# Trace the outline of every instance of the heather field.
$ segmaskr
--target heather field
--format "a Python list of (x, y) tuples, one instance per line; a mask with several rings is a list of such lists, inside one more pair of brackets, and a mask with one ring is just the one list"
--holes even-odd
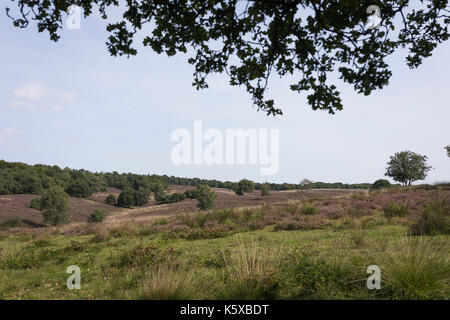
[[(7, 200), (0, 201), (0, 213), (3, 223), (0, 239), (0, 297), (6, 299), (450, 299), (450, 255), (449, 240), (450, 188), (446, 186), (418, 186), (374, 191), (362, 190), (304, 190), (271, 192), (270, 196), (262, 197), (255, 191), (240, 197), (225, 189), (215, 189), (217, 196), (216, 209), (197, 211), (194, 200), (188, 199), (170, 204), (156, 205), (153, 199), (144, 207), (126, 209), (110, 206), (102, 223), (89, 223), (80, 218), (60, 227), (34, 227), (23, 224), (10, 228), (5, 225), (13, 211), (12, 204), (6, 205)], [(66, 285), (67, 275), (66, 270), (69, 265), (79, 266), (81, 271), (81, 290), (69, 290)], [(381, 271), (381, 289), (369, 290), (367, 286), (367, 266), (378, 265)], [(109, 192), (94, 194), (87, 199), (70, 199), (73, 203), (82, 202), (89, 210), (98, 205), (109, 206), (102, 202)], [(167, 193), (185, 191), (192, 187), (170, 186)], [(25, 204), (24, 195), (8, 195), (1, 198), (18, 198)]]

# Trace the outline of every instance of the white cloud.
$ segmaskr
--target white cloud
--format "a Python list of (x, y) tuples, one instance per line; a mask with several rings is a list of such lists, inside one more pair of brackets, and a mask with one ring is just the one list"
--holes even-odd
[(43, 83), (26, 83), (21, 85), (12, 92), (15, 98), (9, 101), (9, 106), (14, 108), (27, 109), (41, 109), (53, 111), (62, 111), (64, 104), (71, 102), (76, 98), (75, 94), (70, 92), (65, 92), (48, 89)]
[(33, 109), (37, 106), (33, 103), (26, 102), (24, 101), (12, 100), (9, 102), (9, 106), (15, 108), (32, 109)]
[(0, 130), (0, 144), (8, 141), (12, 138), (23, 135), (23, 131), (21, 130), (16, 129), (12, 128), (4, 128)]
[(14, 96), (18, 97), (19, 98), (23, 98), (29, 100), (37, 101), (42, 99), (46, 94), (46, 89), (43, 84), (37, 83), (29, 83), (27, 84), (23, 84), (18, 88), (13, 91)]

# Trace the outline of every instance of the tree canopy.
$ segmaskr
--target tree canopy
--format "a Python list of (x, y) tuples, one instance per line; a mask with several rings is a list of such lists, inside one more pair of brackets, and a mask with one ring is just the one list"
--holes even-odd
[[(243, 86), (251, 96), (254, 106), (270, 115), (282, 114), (281, 108), (267, 94), (270, 75), (293, 78), (290, 90), (306, 93), (309, 105), (315, 110), (320, 109), (333, 113), (344, 108), (336, 83), (329, 78), (335, 73), (343, 82), (350, 84), (356, 92), (368, 95), (374, 90), (387, 86), (392, 73), (385, 59), (401, 47), (409, 50), (405, 61), (410, 68), (417, 68), (425, 58), (430, 56), (435, 48), (449, 37), (450, 8), (447, 0), (349, 0), (345, 1), (299, 0), (186, 0), (173, 1), (163, 0), (142, 1), (128, 0), (124, 6), (118, 0), (69, 0), (59, 1), (37, 0), (10, 0), (10, 4), (6, 9), (6, 13), (16, 27), (25, 28), (34, 20), (39, 32), (47, 31), (52, 41), (57, 41), (70, 5), (78, 5), (87, 19), (97, 9), (103, 19), (108, 21), (107, 30), (110, 34), (106, 42), (107, 48), (112, 56), (137, 55), (136, 38), (142, 38), (143, 46), (148, 47), (159, 54), (163, 53), (170, 56), (180, 53), (189, 53), (188, 62), (194, 66), (194, 86), (198, 89), (208, 88), (207, 77), (215, 73), (227, 73), (231, 86)], [(367, 29), (368, 7), (376, 4), (380, 10), (381, 26)], [(122, 18), (112, 22), (107, 13), (115, 7), (122, 12)]]
[(411, 185), (413, 181), (421, 180), (425, 179), (428, 172), (432, 167), (427, 165), (427, 156), (418, 154), (410, 151), (402, 151), (404, 152), (399, 152), (390, 157), (390, 160), (386, 169), (386, 175), (401, 183), (405, 185)]

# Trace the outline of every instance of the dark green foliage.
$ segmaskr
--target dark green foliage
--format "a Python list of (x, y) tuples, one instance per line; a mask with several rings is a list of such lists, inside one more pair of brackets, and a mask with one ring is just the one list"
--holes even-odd
[(44, 223), (48, 223), (54, 226), (57, 226), (67, 221), (68, 217), (66, 212), (68, 209), (68, 196), (61, 187), (56, 186), (48, 189), (42, 194), (41, 201), (41, 208), (44, 220)]
[(380, 180), (376, 180), (372, 186), (371, 189), (379, 190), (380, 189), (390, 188), (391, 186), (391, 184), (388, 180), (384, 179), (378, 179)]
[(255, 188), (255, 185), (253, 181), (246, 179), (242, 179), (237, 185), (234, 190), (237, 195), (244, 195), (244, 193), (248, 193), (252, 192)]
[(97, 209), (90, 214), (90, 215), (87, 220), (89, 222), (97, 223), (98, 222), (103, 222), (105, 218), (105, 214), (104, 211)]
[(270, 185), (268, 183), (264, 183), (266, 184), (261, 185), (261, 196), (269, 196), (270, 194)]
[(112, 205), (115, 205), (116, 203), (116, 198), (113, 194), (109, 194), (105, 200), (105, 203)]
[(117, 200), (117, 205), (121, 207), (129, 208), (135, 205), (135, 190), (129, 187), (127, 187), (121, 192)]
[(8, 229), (13, 228), (19, 227), (22, 223), (21, 219), (16, 217), (17, 218), (11, 218), (7, 220), (6, 220), (0, 224), (0, 228)]
[(142, 187), (140, 187), (134, 194), (134, 205), (138, 206), (142, 206), (147, 204), (148, 203), (150, 194), (148, 190)]
[[(353, 87), (356, 92), (367, 95), (388, 85), (392, 73), (387, 62), (391, 55), (404, 47), (407, 51), (406, 64), (411, 68), (417, 68), (425, 58), (431, 56), (436, 47), (449, 38), (447, 28), (449, 17), (448, 0), (426, 0), (418, 2), (407, 0), (375, 1), (381, 12), (382, 24), (381, 28), (369, 29), (365, 26), (368, 18), (367, 9), (373, 2), (356, 0), (336, 1), (303, 0), (293, 1), (243, 1), (195, 0), (178, 2), (160, 1), (130, 1), (127, 6), (120, 6), (121, 1), (99, 0), (75, 1), (80, 6), (86, 18), (94, 14), (93, 8), (98, 8), (100, 16), (108, 20), (108, 13), (119, 7), (119, 20), (109, 20), (107, 48), (112, 56), (128, 56), (138, 54), (134, 39), (142, 39), (144, 46), (159, 54), (163, 53), (169, 56), (190, 52), (188, 62), (194, 66), (194, 86), (198, 89), (208, 88), (207, 77), (215, 73), (226, 73), (232, 86), (243, 86), (250, 95), (253, 103), (269, 115), (283, 114), (273, 99), (265, 97), (270, 75), (298, 79), (289, 86), (292, 91), (307, 93), (308, 104), (315, 110), (320, 109), (333, 113), (343, 109), (343, 103), (334, 80), (335, 76)], [(64, 22), (63, 18), (73, 1), (20, 0), (10, 2), (5, 10), (14, 27), (25, 28), (32, 21), (36, 22), (39, 32), (47, 31), (52, 41), (57, 41)], [(10, 11), (10, 6), (19, 9)]]
[(425, 179), (427, 175), (427, 173), (432, 167), (427, 165), (427, 156), (422, 155), (409, 151), (402, 151), (404, 152), (399, 152), (390, 157), (390, 160), (386, 169), (386, 175), (403, 184), (404, 185), (411, 185), (412, 182)]
[(215, 201), (217, 196), (215, 192), (211, 190), (212, 189), (208, 186), (202, 185), (197, 187), (196, 194), (196, 198), (198, 202), (198, 207), (202, 210), (206, 210), (211, 209), (215, 207)]
[(70, 182), (67, 189), (67, 193), (71, 196), (76, 197), (82, 197), (84, 198), (89, 196), (93, 193), (88, 183), (85, 179), (81, 178), (76, 179)]
[(197, 195), (197, 189), (191, 189), (193, 190), (189, 190), (185, 191), (185, 196), (190, 199), (196, 199)]
[(30, 203), (29, 206), (31, 208), (38, 209), (36, 210), (41, 210), (41, 198), (33, 198)]
[[(211, 187), (233, 189), (236, 193), (238, 183), (227, 181), (210, 180), (195, 178), (186, 178), (151, 175), (137, 175), (128, 173), (120, 174), (116, 172), (108, 173), (94, 173), (84, 170), (75, 170), (67, 168), (62, 169), (57, 166), (35, 165), (31, 166), (21, 163), (7, 162), (0, 159), (0, 194), (17, 194), (24, 193), (41, 194), (42, 190), (55, 186), (59, 186), (71, 193), (72, 195), (82, 197), (88, 196), (94, 192), (103, 191), (108, 187), (123, 189), (129, 187), (135, 190), (143, 188), (148, 190), (155, 194), (155, 199), (158, 197), (157, 192), (163, 199), (166, 187), (170, 184), (191, 186), (206, 185)], [(370, 188), (371, 184), (353, 184), (333, 183), (315, 182), (306, 186), (301, 184), (284, 184), (269, 183), (270, 190), (283, 190), (313, 188), (317, 189), (332, 188), (351, 189)], [(195, 191), (192, 190), (185, 193), (188, 198), (195, 198)], [(256, 183), (254, 188), (260, 190), (263, 184)]]

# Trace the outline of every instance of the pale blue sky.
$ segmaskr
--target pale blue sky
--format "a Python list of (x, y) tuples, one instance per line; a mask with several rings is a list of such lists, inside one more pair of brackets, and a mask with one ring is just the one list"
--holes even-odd
[[(13, 27), (1, 7), (0, 32), (2, 47), (0, 55), (0, 158), (9, 161), (19, 161), (32, 164), (41, 163), (100, 171), (110, 171), (163, 174), (235, 181), (245, 177), (258, 181), (285, 182), (297, 183), (305, 177), (315, 181), (370, 182), (383, 177), (389, 156), (397, 151), (408, 150), (427, 155), (433, 168), (426, 182), (450, 180), (450, 161), (443, 148), (450, 143), (450, 104), (448, 98), (450, 66), (448, 62), (450, 43), (442, 44), (418, 70), (409, 70), (404, 63), (404, 52), (391, 57), (389, 61), (394, 74), (388, 87), (367, 97), (356, 94), (348, 85), (340, 84), (345, 109), (334, 116), (322, 111), (314, 111), (307, 105), (305, 96), (289, 91), (290, 79), (271, 79), (270, 94), (283, 109), (285, 115), (274, 118), (252, 108), (250, 98), (243, 88), (230, 87), (225, 76), (210, 77), (210, 89), (197, 91), (191, 86), (193, 69), (186, 61), (187, 57), (182, 55), (169, 58), (144, 47), (135, 58), (110, 58), (105, 45), (107, 35), (104, 29), (105, 23), (95, 18), (82, 21), (81, 30), (64, 30), (60, 42), (50, 42), (47, 34), (38, 34), (34, 28), (20, 30)], [(278, 128), (280, 132), (280, 170), (276, 176), (261, 176), (258, 165), (174, 165), (171, 161), (171, 133), (178, 128), (193, 129), (193, 120), (202, 120), (205, 128), (231, 129), (236, 128)]]

